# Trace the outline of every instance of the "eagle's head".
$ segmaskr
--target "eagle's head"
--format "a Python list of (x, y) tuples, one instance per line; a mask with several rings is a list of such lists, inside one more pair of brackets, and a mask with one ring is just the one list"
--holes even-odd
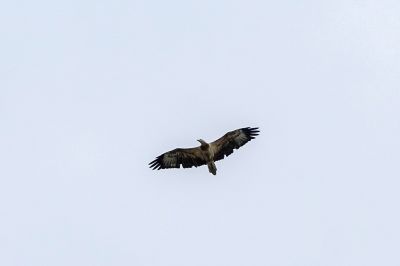
[(201, 139), (196, 140), (202, 144), (200, 145), (207, 145), (209, 144), (202, 139)]

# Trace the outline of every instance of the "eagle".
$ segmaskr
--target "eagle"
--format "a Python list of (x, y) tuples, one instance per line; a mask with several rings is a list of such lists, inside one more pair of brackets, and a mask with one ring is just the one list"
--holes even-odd
[(197, 166), (207, 165), (210, 173), (216, 175), (217, 168), (216, 167), (215, 162), (223, 159), (233, 153), (234, 149), (238, 149), (242, 146), (256, 137), (260, 132), (258, 127), (247, 127), (231, 131), (213, 142), (208, 143), (202, 139), (197, 140), (202, 145), (192, 148), (178, 148), (159, 155), (156, 159), (149, 163), (150, 168), (154, 170), (173, 168), (180, 168), (181, 164), (184, 168), (199, 167)]

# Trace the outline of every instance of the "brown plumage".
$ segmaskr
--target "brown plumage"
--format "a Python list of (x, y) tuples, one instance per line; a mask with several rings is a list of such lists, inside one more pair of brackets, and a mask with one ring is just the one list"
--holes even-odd
[(149, 164), (153, 170), (157, 170), (171, 168), (178, 168), (182, 165), (183, 168), (190, 168), (194, 166), (196, 167), (207, 164), (210, 173), (216, 175), (216, 167), (214, 162), (222, 159), (226, 156), (228, 156), (233, 153), (234, 149), (238, 149), (245, 144), (255, 138), (260, 132), (257, 128), (247, 127), (228, 132), (222, 137), (211, 143), (208, 143), (201, 139), (197, 140), (202, 144), (198, 147), (185, 149), (179, 148), (172, 150), (161, 155), (151, 162)]

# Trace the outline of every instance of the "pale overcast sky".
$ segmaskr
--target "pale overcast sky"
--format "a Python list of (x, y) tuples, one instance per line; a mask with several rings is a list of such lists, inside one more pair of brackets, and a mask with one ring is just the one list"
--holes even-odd
[[(399, 0), (277, 1), (177, 1), (83, 1), (17, 0), (0, 3), (0, 266), (81, 266), (96, 265), (175, 266), (353, 266), (400, 265), (400, 4)], [(199, 137), (211, 142), (230, 130), (249, 126), (260, 126), (261, 135), (226, 159), (217, 163), (218, 176), (209, 175), (206, 167), (151, 172), (147, 164), (160, 154), (173, 148), (195, 146)]]

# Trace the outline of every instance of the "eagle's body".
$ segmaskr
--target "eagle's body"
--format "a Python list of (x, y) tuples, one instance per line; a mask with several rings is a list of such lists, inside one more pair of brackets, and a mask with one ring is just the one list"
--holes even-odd
[(238, 149), (249, 141), (257, 136), (259, 132), (258, 128), (252, 128), (248, 127), (235, 130), (227, 133), (222, 137), (212, 143), (208, 143), (201, 139), (197, 140), (202, 144), (198, 147), (185, 149), (178, 148), (165, 153), (159, 156), (153, 161), (149, 163), (150, 168), (159, 170), (169, 168), (180, 168), (181, 164), (185, 168), (197, 167), (203, 165), (207, 165), (210, 173), (216, 175), (217, 169), (214, 162), (222, 159), (226, 156), (232, 154), (234, 149)]

